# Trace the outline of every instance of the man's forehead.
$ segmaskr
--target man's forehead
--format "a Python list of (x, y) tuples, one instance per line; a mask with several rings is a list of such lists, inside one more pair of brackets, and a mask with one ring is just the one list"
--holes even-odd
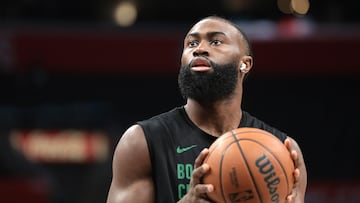
[(236, 28), (233, 27), (233, 26), (226, 22), (218, 19), (204, 19), (195, 24), (191, 29), (188, 34), (192, 33), (211, 32), (222, 32), (226, 34), (226, 33), (231, 32), (237, 32)]

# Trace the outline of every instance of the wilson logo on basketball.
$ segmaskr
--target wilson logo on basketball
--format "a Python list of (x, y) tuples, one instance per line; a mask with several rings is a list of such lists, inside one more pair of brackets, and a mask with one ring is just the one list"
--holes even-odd
[(262, 154), (256, 161), (255, 163), (260, 173), (264, 175), (264, 180), (267, 186), (269, 193), (271, 197), (271, 201), (275, 203), (281, 202), (280, 201), (278, 191), (277, 192), (279, 183), (280, 185), (280, 180), (279, 178), (274, 171), (274, 167), (266, 155), (267, 154)]

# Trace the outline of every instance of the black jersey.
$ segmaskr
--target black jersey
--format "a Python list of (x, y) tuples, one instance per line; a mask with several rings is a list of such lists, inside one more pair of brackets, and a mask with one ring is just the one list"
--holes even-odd
[[(217, 138), (208, 134), (196, 126), (190, 119), (185, 111), (184, 107), (178, 107), (170, 111), (137, 123), (143, 128), (149, 151), (152, 167), (152, 172), (155, 189), (156, 203), (171, 203), (176, 202), (182, 198), (188, 191), (192, 172), (194, 168), (194, 161), (203, 148), (208, 148)], [(286, 139), (286, 134), (268, 125), (247, 113), (243, 110), (241, 122), (238, 127), (253, 127), (265, 130), (275, 135), (282, 141)]]

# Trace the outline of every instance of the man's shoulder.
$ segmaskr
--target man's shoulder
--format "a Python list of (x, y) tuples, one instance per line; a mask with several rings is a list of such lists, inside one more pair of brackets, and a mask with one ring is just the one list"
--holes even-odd
[(151, 117), (137, 122), (138, 125), (139, 123), (142, 127), (144, 125), (153, 124), (159, 122), (165, 122), (174, 120), (178, 119), (181, 115), (183, 110), (183, 107), (181, 106), (179, 107), (175, 107), (172, 109), (161, 113), (153, 116)]
[(282, 131), (263, 121), (254, 116), (249, 113), (243, 110), (242, 115), (243, 113), (239, 128), (240, 127), (252, 127), (257, 128), (268, 131), (277, 137), (282, 141), (283, 141), (286, 139), (287, 135), (286, 133)]

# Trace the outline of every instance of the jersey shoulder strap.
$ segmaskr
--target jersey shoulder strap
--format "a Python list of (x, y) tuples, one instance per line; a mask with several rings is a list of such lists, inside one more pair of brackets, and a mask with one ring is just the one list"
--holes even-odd
[(247, 112), (246, 111), (242, 111), (242, 118), (239, 127), (252, 127), (261, 129), (266, 131), (269, 132), (277, 137), (283, 142), (284, 142), (287, 137), (287, 134), (281, 131), (274, 127), (273, 127), (266, 123), (253, 116)]

